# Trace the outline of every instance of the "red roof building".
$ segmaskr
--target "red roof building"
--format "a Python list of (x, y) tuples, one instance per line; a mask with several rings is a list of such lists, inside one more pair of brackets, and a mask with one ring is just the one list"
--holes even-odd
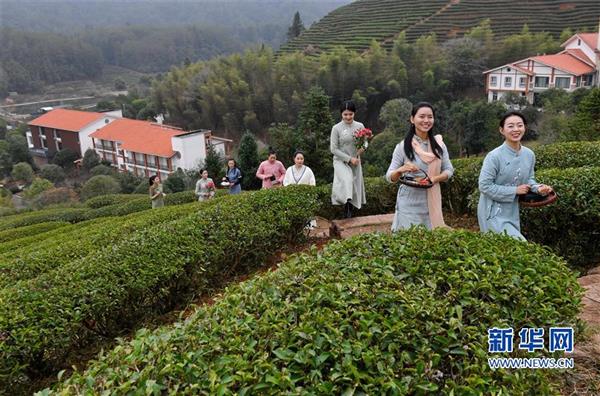
[(28, 123), (29, 129), (27, 136), (30, 148), (30, 150), (40, 165), (47, 162), (48, 157), (53, 157), (56, 152), (66, 148), (73, 150), (81, 157), (88, 148), (93, 148), (92, 141), (89, 135), (98, 129), (116, 120), (119, 116), (113, 113), (109, 114), (65, 109), (54, 109), (36, 118)]
[(489, 102), (500, 100), (510, 92), (525, 97), (529, 103), (533, 103), (537, 94), (551, 88), (558, 88), (570, 91), (580, 88), (587, 88), (600, 85), (600, 38), (598, 33), (581, 33), (574, 35), (562, 44), (564, 50), (557, 54), (533, 56), (525, 59), (507, 64), (484, 72), (486, 92)]
[(129, 171), (139, 176), (145, 177), (156, 174), (165, 179), (174, 171), (179, 168), (186, 169), (194, 169), (203, 163), (206, 156), (206, 149), (209, 144), (223, 155), (227, 155), (229, 140), (213, 136), (210, 130), (185, 131), (179, 128), (158, 123), (122, 118), (103, 127), (91, 134), (96, 152), (103, 158), (122, 171)]

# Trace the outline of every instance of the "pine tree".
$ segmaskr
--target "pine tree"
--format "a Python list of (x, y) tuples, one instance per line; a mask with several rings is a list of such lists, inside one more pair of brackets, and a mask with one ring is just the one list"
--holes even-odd
[(307, 94), (304, 105), (299, 115), (298, 128), (302, 145), (301, 149), (305, 151), (305, 162), (307, 166), (311, 167), (317, 179), (317, 183), (331, 182), (333, 173), (332, 162), (332, 156), (329, 150), (330, 142), (330, 132), (334, 122), (329, 107), (329, 98), (325, 93), (322, 88), (318, 86), (313, 86)]
[(256, 139), (251, 132), (247, 131), (242, 137), (240, 143), (238, 152), (239, 158), (239, 163), (238, 165), (243, 177), (242, 182), (242, 187), (244, 190), (260, 188), (260, 181), (255, 177), (260, 161), (258, 154), (258, 148)]
[(291, 26), (289, 27), (287, 35), (288, 40), (291, 40), (299, 36), (302, 32), (306, 30), (301, 19), (299, 12), (297, 11), (294, 15), (293, 21)]
[(209, 177), (216, 181), (221, 179), (223, 177), (224, 169), (224, 160), (220, 154), (215, 150), (213, 146), (209, 144), (207, 148), (207, 153), (206, 157), (204, 161), (204, 168), (208, 171)]

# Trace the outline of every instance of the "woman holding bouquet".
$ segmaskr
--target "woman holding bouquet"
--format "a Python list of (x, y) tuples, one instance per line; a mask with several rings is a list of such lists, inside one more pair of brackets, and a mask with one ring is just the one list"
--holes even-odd
[(506, 233), (510, 236), (521, 240), (525, 240), (520, 231), (519, 205), (518, 196), (526, 194), (530, 191), (543, 195), (547, 195), (552, 192), (552, 187), (536, 182), (534, 173), (535, 157), (533, 151), (521, 145), (521, 140), (526, 131), (527, 122), (523, 114), (516, 111), (512, 111), (505, 114), (500, 120), (499, 129), (505, 140), (503, 144), (490, 152), (485, 157), (479, 178), (479, 184), (480, 196), (478, 206), (478, 222), (482, 232)]
[(330, 139), (330, 150), (333, 155), (334, 176), (331, 199), (333, 205), (345, 205), (344, 210), (345, 217), (348, 218), (352, 216), (352, 207), (360, 209), (362, 205), (366, 203), (366, 198), (360, 156), (365, 151), (365, 147), (356, 148), (354, 133), (365, 128), (363, 124), (354, 120), (354, 116), (356, 111), (355, 104), (351, 101), (347, 101), (342, 104), (340, 111), (342, 120), (332, 128)]
[(386, 177), (389, 182), (395, 183), (404, 175), (417, 179), (424, 176), (420, 170), (425, 171), (434, 185), (427, 189), (401, 185), (398, 190), (395, 215), (391, 231), (408, 228), (413, 225), (423, 225), (429, 229), (446, 226), (443, 219), (442, 211), (440, 182), (446, 181), (453, 175), (453, 168), (449, 158), (448, 151), (442, 140), (441, 135), (434, 135), (434, 123), (435, 119), (434, 110), (430, 103), (422, 102), (413, 106), (410, 119), (411, 126), (403, 141), (396, 146)]
[(164, 197), (167, 195), (163, 191), (163, 187), (158, 176), (159, 175), (154, 175), (149, 178), (149, 192), (151, 199), (152, 208), (164, 207)]
[(215, 185), (212, 179), (208, 177), (208, 171), (204, 168), (201, 172), (201, 178), (197, 181), (195, 191), (196, 196), (198, 197), (198, 201), (205, 201), (214, 197), (215, 193)]

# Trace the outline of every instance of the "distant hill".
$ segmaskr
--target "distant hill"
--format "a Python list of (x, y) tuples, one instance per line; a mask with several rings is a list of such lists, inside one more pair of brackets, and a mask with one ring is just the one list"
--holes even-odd
[(358, 0), (331, 12), (298, 37), (282, 47), (280, 51), (289, 52), (307, 49), (310, 45), (317, 52), (328, 50), (335, 46), (342, 46), (360, 51), (368, 48), (371, 41), (375, 40), (390, 48), (395, 37), (404, 31), (409, 42), (414, 41), (422, 35), (435, 32), (441, 41), (461, 36), (484, 19), (489, 18), (496, 37), (503, 37), (520, 32), (524, 24), (527, 24), (531, 32), (548, 32), (557, 37), (564, 29), (596, 31), (600, 15), (600, 0), (576, 0), (572, 1), (558, 0), (431, 0)]

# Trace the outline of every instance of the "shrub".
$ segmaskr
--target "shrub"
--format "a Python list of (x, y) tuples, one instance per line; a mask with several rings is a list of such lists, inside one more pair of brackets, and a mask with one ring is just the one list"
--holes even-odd
[(36, 202), (39, 206), (45, 207), (51, 205), (70, 203), (78, 202), (78, 197), (76, 193), (72, 189), (65, 187), (61, 187), (59, 188), (54, 188), (47, 190), (43, 192), (37, 197)]
[(0, 243), (1, 243), (39, 234), (51, 230), (70, 224), (66, 222), (54, 221), (56, 222), (48, 222), (35, 224), (30, 226), (26, 226), (17, 228), (0, 231)]
[(82, 166), (89, 171), (90, 170), (100, 164), (100, 158), (98, 154), (96, 153), (94, 149), (87, 149), (85, 153), (84, 154), (82, 162)]
[(115, 169), (110, 166), (99, 164), (90, 170), (90, 175), (94, 176), (101, 175), (107, 175), (111, 176), (116, 174), (116, 173)]
[(114, 350), (104, 353), (83, 372), (77, 372), (57, 387), (55, 394), (100, 394), (114, 391), (135, 394), (154, 389), (163, 394), (460, 394), (543, 394), (558, 393), (547, 370), (492, 370), (488, 366), (487, 330), (492, 327), (543, 327), (576, 325), (582, 292), (574, 276), (561, 259), (538, 246), (516, 241), (504, 236), (440, 230), (435, 232), (415, 229), (393, 235), (371, 234), (331, 244), (320, 254), (296, 256), (282, 265), (278, 271), (231, 288), (213, 306), (197, 310), (186, 322), (154, 331), (140, 330), (132, 341), (122, 341)]
[(178, 176), (174, 174), (168, 177), (164, 183), (164, 188), (165, 186), (166, 191), (173, 193), (180, 192), (185, 190), (185, 183), (182, 177)]
[(143, 178), (137, 176), (130, 172), (118, 172), (115, 176), (119, 183), (121, 187), (121, 192), (125, 194), (130, 194), (134, 192), (139, 184), (143, 181), (148, 184), (147, 180)]
[(36, 178), (28, 188), (24, 191), (23, 195), (26, 199), (31, 200), (35, 199), (42, 193), (50, 189), (54, 188), (54, 184), (50, 181), (45, 179)]
[(112, 194), (108, 195), (103, 195), (88, 199), (85, 203), (85, 205), (93, 209), (95, 209), (111, 205), (125, 203), (136, 199), (145, 198), (140, 194)]
[(536, 158), (536, 169), (560, 168), (594, 166), (600, 166), (600, 141), (590, 142), (581, 141), (577, 142), (571, 142), (546, 145), (535, 148)]
[(29, 183), (33, 180), (33, 170), (30, 164), (23, 162), (19, 162), (13, 166), (11, 174), (12, 178), (16, 180), (20, 180)]
[(74, 166), (74, 161), (80, 158), (78, 153), (68, 147), (57, 152), (54, 157), (52, 162), (57, 165), (61, 166), (63, 168), (68, 169), (72, 169)]
[(193, 205), (201, 210), (171, 222), (148, 222), (146, 228), (127, 234), (117, 243), (99, 246), (99, 250), (84, 258), (68, 262), (35, 278), (16, 282), (10, 286), (0, 290), (0, 331), (12, 336), (0, 344), (0, 382), (6, 389), (15, 388), (33, 376), (46, 375), (70, 353), (82, 347), (100, 334), (112, 337), (124, 328), (131, 326), (151, 312), (171, 307), (173, 303), (188, 296), (189, 292), (212, 288), (222, 280), (224, 273), (245, 272), (262, 261), (268, 253), (301, 234), (305, 224), (315, 212), (317, 202), (311, 188), (299, 187), (232, 196)]
[(568, 262), (577, 269), (585, 271), (591, 265), (597, 263), (600, 258), (600, 251), (597, 246), (600, 235), (600, 167), (589, 167), (585, 168), (555, 169), (542, 170), (535, 174), (538, 182), (554, 186), (559, 198), (554, 204), (539, 208), (530, 208), (521, 210), (521, 225), (524, 236), (529, 240), (551, 247), (555, 252), (566, 258)]
[(55, 184), (64, 181), (66, 176), (64, 170), (60, 166), (52, 164), (48, 164), (41, 167), (40, 176), (45, 179), (49, 180)]
[(83, 186), (81, 192), (81, 199), (85, 201), (90, 198), (102, 195), (113, 194), (120, 192), (120, 187), (117, 181), (113, 178), (109, 176), (105, 175), (97, 175), (89, 179)]

